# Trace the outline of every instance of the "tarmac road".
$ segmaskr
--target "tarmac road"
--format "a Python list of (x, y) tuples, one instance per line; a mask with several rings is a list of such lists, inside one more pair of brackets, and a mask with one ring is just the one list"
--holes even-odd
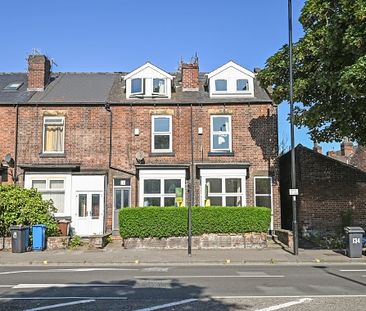
[(144, 310), (255, 310), (259, 311), (286, 310), (366, 310), (366, 265), (314, 265), (285, 266), (258, 265), (178, 266), (146, 266), (134, 265), (126, 266), (36, 267), (0, 267), (0, 310)]

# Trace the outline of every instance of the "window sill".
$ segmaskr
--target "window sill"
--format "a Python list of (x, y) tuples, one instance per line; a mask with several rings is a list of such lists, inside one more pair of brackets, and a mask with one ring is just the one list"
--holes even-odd
[(175, 157), (175, 152), (152, 152), (148, 155), (151, 157)]
[(40, 153), (40, 158), (64, 158), (66, 157), (65, 153)]
[(208, 156), (234, 156), (234, 152), (227, 152), (221, 151), (223, 152), (210, 152), (209, 151)]

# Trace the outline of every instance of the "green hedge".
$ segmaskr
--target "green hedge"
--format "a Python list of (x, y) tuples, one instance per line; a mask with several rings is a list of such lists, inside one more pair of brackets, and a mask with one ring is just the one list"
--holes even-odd
[[(192, 207), (192, 235), (201, 235), (207, 233), (234, 233), (257, 232), (267, 232), (270, 224), (270, 211), (268, 208), (258, 207), (210, 207)], [(120, 210), (119, 218), (120, 222), (120, 233), (123, 238), (140, 237), (138, 238), (151, 237), (156, 237), (158, 238), (176, 236), (187, 236), (187, 230), (188, 208), (184, 207), (141, 207), (139, 208), (125, 208)]]
[(50, 236), (58, 235), (58, 226), (53, 214), (56, 210), (52, 201), (47, 200), (43, 200), (41, 194), (35, 189), (25, 189), (11, 185), (7, 185), (3, 186), (0, 186), (0, 236), (8, 236), (10, 233), (9, 229), (11, 225), (20, 225), (20, 224), (32, 226), (34, 224), (43, 224), (47, 226), (47, 235)]

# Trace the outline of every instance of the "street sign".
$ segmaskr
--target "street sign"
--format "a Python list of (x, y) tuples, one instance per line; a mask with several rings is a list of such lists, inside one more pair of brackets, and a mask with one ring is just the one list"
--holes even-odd
[(289, 195), (292, 196), (297, 196), (298, 194), (298, 189), (289, 189)]

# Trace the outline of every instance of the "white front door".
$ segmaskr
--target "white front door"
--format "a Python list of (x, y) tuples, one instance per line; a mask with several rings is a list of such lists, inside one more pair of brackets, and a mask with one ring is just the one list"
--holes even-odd
[(103, 192), (93, 192), (81, 191), (76, 193), (76, 197), (75, 197), (77, 209), (76, 223), (77, 225), (75, 229), (77, 235), (83, 236), (98, 235), (103, 233), (103, 217), (104, 203)]

